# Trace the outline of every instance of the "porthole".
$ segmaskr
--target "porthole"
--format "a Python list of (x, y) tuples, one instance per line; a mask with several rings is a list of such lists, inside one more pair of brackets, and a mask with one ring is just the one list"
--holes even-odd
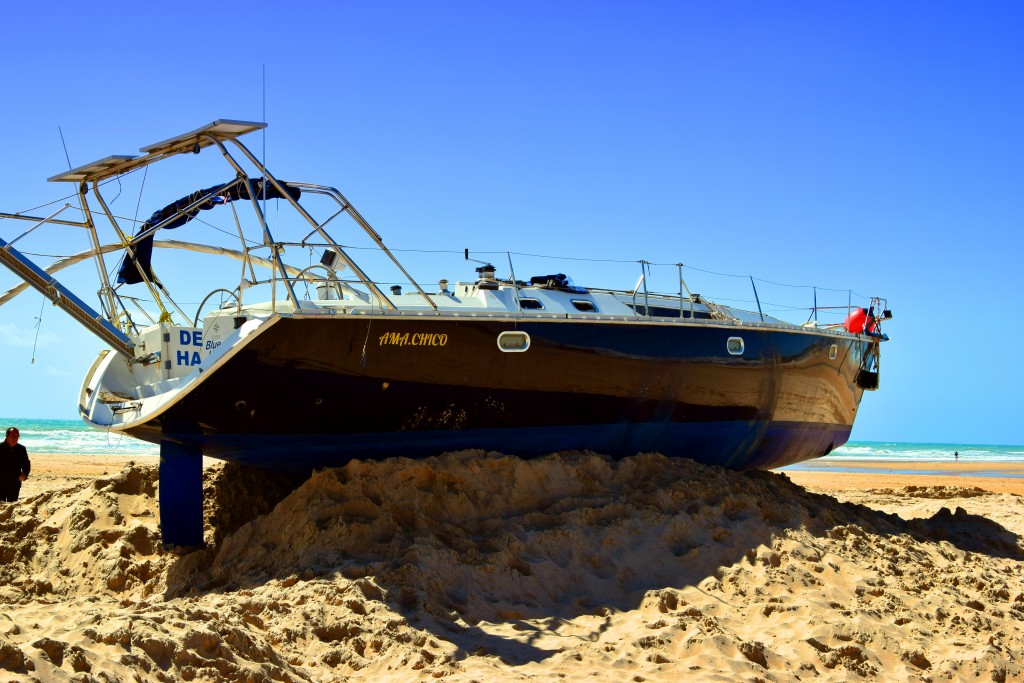
[(530, 337), (526, 332), (518, 331), (506, 331), (499, 334), (497, 340), (497, 344), (499, 349), (504, 352), (524, 352), (529, 348), (530, 342)]
[(597, 308), (595, 304), (588, 300), (577, 300), (575, 299), (570, 301), (576, 309), (582, 312), (596, 312)]
[(734, 355), (743, 355), (745, 346), (742, 337), (730, 337), (727, 341), (727, 349), (729, 354)]
[(829, 360), (834, 360), (837, 358), (838, 350), (838, 344), (831, 344), (829, 351)]

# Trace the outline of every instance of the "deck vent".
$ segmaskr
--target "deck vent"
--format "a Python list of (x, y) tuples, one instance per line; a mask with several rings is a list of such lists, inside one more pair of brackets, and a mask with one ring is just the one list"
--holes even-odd
[(396, 296), (402, 295), (401, 294), (401, 289), (402, 289), (400, 285), (394, 285), (390, 287), (391, 293)]
[(729, 354), (734, 355), (743, 355), (745, 347), (743, 339), (740, 337), (729, 337), (727, 341), (727, 349)]
[(528, 333), (520, 331), (506, 331), (499, 334), (497, 340), (497, 344), (499, 349), (504, 352), (524, 352), (530, 347), (530, 337)]

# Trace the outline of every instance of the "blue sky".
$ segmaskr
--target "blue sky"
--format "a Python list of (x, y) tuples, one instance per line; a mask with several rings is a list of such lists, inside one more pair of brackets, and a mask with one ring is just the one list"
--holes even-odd
[[(224, 118), (267, 120), (267, 165), (280, 177), (338, 186), (394, 248), (522, 252), (587, 259), (553, 264), (584, 285), (633, 287), (639, 272), (635, 259), (688, 264), (687, 282), (708, 296), (731, 296), (730, 284), (703, 271), (756, 276), (762, 300), (776, 300), (769, 281), (887, 297), (895, 315), (883, 353), (881, 390), (865, 397), (853, 439), (1023, 444), (1024, 373), (1014, 348), (1021, 337), (1019, 235), (1024, 224), (1024, 6), (1018, 3), (403, 2), (310, 4), (252, 3), (235, 10), (188, 2), (159, 7), (103, 2), (21, 8), (0, 46), (5, 96), (0, 112), (0, 211), (22, 211), (62, 197), (68, 188), (44, 180), (67, 168), (60, 130), (73, 166), (137, 148)], [(0, 308), (0, 340), (7, 390), (0, 395), (0, 416), (74, 418), (80, 382), (100, 345), (33, 291)], [(122, 209), (144, 215), (205, 184), (154, 178), (143, 196), (120, 197)], [(419, 256), (412, 257), (428, 283), (440, 273), (453, 280), (471, 275)], [(83, 284), (80, 295), (92, 302), (94, 270), (81, 265)], [(810, 307), (811, 289), (789, 289), (782, 292)], [(25, 228), (0, 220), (0, 236), (10, 240)], [(55, 238), (55, 254), (81, 249)], [(4, 270), (0, 290), (17, 282)], [(263, 154), (263, 140), (249, 137), (253, 149)]]

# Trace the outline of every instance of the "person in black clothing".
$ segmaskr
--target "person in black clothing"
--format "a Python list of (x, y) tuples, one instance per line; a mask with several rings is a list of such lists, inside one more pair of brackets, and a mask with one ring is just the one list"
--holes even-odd
[(31, 466), (25, 447), (19, 443), (20, 433), (16, 427), (9, 427), (6, 432), (6, 438), (0, 445), (0, 502), (17, 502), (22, 482), (26, 480), (29, 474)]

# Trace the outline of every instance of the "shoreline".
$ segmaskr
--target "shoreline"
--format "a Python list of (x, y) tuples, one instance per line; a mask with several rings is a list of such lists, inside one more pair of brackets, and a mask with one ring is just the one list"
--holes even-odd
[(853, 468), (868, 471), (906, 471), (911, 474), (931, 470), (942, 472), (971, 473), (998, 471), (1008, 472), (1008, 476), (1024, 476), (1024, 461), (1007, 460), (959, 461), (902, 460), (894, 459), (889, 460), (846, 458), (830, 460), (821, 458), (814, 460), (809, 460), (779, 468), (781, 470), (800, 469), (833, 471)]
[(827, 491), (878, 489), (898, 489), (910, 486), (927, 487), (935, 486), (976, 488), (997, 493), (1024, 495), (1024, 462), (1012, 461), (989, 461), (983, 462), (885, 461), (845, 459), (833, 461), (813, 460), (775, 470), (801, 486)]

